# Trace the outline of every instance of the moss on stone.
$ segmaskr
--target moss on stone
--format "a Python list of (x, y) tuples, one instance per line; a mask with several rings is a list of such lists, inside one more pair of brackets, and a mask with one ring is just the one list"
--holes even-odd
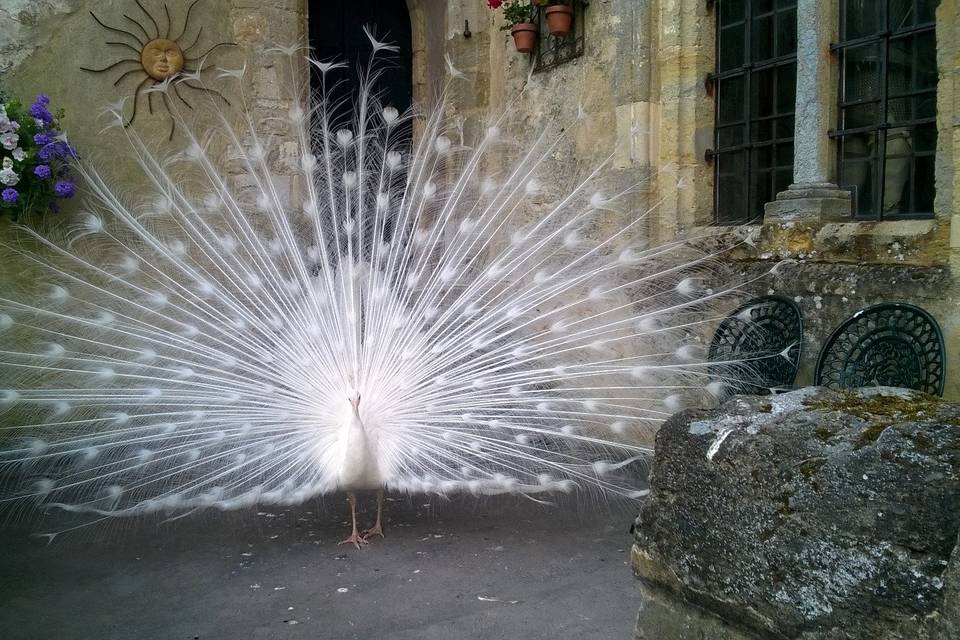
[(905, 397), (897, 395), (879, 395), (863, 396), (853, 391), (841, 390), (839, 398), (828, 400), (813, 400), (803, 403), (809, 408), (820, 411), (841, 411), (865, 419), (872, 419), (878, 417), (918, 417), (936, 412), (942, 402), (939, 398), (920, 392), (911, 392), (911, 397)]
[(813, 459), (807, 460), (800, 464), (798, 468), (802, 476), (809, 481), (819, 472), (826, 463), (826, 458), (815, 458)]
[(825, 427), (820, 426), (816, 428), (814, 433), (817, 438), (823, 442), (827, 442), (834, 437), (835, 433), (831, 430)]
[(914, 444), (914, 448), (921, 453), (928, 453), (933, 447), (933, 442), (927, 434), (921, 431), (918, 431), (910, 436)]
[[(816, 411), (834, 412), (839, 411), (869, 421), (857, 438), (854, 448), (859, 449), (875, 443), (889, 426), (896, 421), (926, 418), (931, 418), (939, 412), (942, 400), (934, 396), (917, 391), (911, 392), (910, 396), (880, 394), (865, 396), (851, 390), (840, 390), (839, 397), (826, 400), (820, 399), (804, 402), (805, 406)], [(815, 431), (815, 436), (825, 443), (836, 434), (824, 427), (818, 427)], [(918, 450), (931, 447), (929, 439), (916, 433), (912, 438)], [(960, 426), (960, 416), (942, 417), (943, 423)]]
[(790, 505), (791, 493), (782, 493), (777, 498), (778, 505), (776, 511), (778, 514), (785, 517), (790, 515), (793, 511)]
[(862, 431), (856, 442), (855, 449), (860, 449), (877, 441), (881, 435), (890, 425), (882, 423), (875, 423), (877, 424), (872, 424)]

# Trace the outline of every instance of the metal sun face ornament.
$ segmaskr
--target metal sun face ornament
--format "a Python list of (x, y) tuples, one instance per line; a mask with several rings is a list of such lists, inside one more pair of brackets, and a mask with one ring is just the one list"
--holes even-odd
[[(168, 139), (172, 139), (176, 126), (171, 100), (176, 100), (190, 109), (194, 106), (184, 97), (182, 89), (188, 89), (216, 96), (229, 106), (230, 102), (220, 92), (200, 84), (200, 74), (214, 67), (203, 65), (205, 58), (217, 48), (236, 45), (231, 42), (219, 42), (202, 53), (190, 54), (198, 43), (203, 32), (202, 26), (197, 30), (189, 44), (185, 44), (188, 31), (192, 31), (190, 21), (192, 10), (202, 0), (194, 0), (187, 9), (183, 24), (178, 35), (172, 36), (173, 23), (168, 6), (164, 3), (165, 25), (161, 30), (160, 22), (143, 6), (140, 0), (136, 0), (136, 4), (148, 21), (142, 22), (126, 14), (122, 16), (136, 31), (131, 31), (106, 24), (91, 11), (91, 16), (102, 27), (123, 37), (118, 41), (106, 41), (107, 45), (122, 47), (134, 52), (137, 57), (126, 57), (99, 69), (80, 67), (85, 71), (93, 73), (104, 73), (117, 69), (120, 74), (112, 85), (117, 86), (130, 76), (140, 79), (132, 95), (132, 109), (129, 118), (124, 118), (123, 128), (131, 126), (136, 118), (141, 94), (146, 92), (148, 111), (154, 113), (154, 93), (159, 93), (163, 106), (170, 118), (170, 127)], [(143, 91), (146, 87), (167, 83), (170, 91)], [(134, 64), (138, 67), (123, 71), (123, 65)]]

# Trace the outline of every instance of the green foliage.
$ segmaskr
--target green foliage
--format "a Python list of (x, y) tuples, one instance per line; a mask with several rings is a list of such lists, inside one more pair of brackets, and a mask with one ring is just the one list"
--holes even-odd
[(529, 23), (532, 21), (532, 17), (533, 5), (526, 0), (516, 0), (513, 2), (504, 3), (502, 7), (505, 19), (510, 23), (503, 29), (508, 29), (518, 24)]

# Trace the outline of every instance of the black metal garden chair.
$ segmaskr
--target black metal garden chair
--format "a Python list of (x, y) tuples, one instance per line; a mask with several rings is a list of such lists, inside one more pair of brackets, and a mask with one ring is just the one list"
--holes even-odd
[(916, 306), (904, 303), (885, 303), (871, 306), (857, 312), (844, 321), (830, 336), (820, 352), (815, 374), (816, 384), (837, 389), (879, 385), (914, 389), (942, 396), (945, 379), (945, 351), (942, 333), (935, 319), (926, 311)]
[(711, 376), (723, 383), (726, 394), (747, 394), (762, 395), (790, 389), (796, 377), (802, 347), (803, 331), (802, 313), (797, 302), (782, 296), (768, 295), (749, 300), (735, 310), (721, 322), (710, 344), (708, 360), (715, 363), (711, 368)]

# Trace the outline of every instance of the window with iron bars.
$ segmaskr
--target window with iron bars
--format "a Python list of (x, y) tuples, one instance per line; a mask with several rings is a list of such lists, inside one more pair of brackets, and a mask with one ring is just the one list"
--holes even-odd
[(715, 165), (714, 218), (718, 224), (739, 224), (762, 221), (763, 206), (792, 183), (794, 156), (793, 140), (796, 88), (797, 0), (718, 0), (716, 4), (717, 26), (716, 73), (711, 76), (716, 102), (714, 149), (707, 153)]
[(838, 140), (839, 166), (838, 183), (852, 192), (855, 218), (872, 220), (933, 217), (934, 161), (937, 137), (936, 121), (936, 88), (937, 80), (935, 18), (936, 0), (842, 0), (840, 11), (840, 42), (832, 47), (840, 57), (840, 78), (839, 127), (830, 134)]

